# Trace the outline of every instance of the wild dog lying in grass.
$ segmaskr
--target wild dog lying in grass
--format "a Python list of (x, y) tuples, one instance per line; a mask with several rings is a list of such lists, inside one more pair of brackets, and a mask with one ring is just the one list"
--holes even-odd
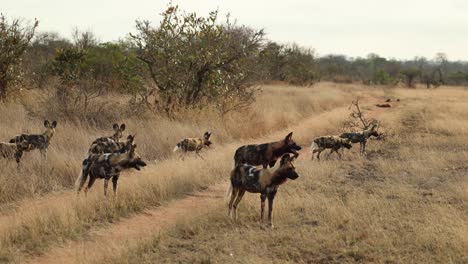
[(351, 132), (341, 133), (340, 138), (346, 139), (350, 141), (352, 143), (360, 143), (360, 154), (365, 154), (365, 149), (367, 141), (371, 136), (378, 138), (380, 135), (377, 131), (378, 124), (374, 124), (368, 129), (362, 131), (364, 132)]
[(280, 161), (280, 167), (274, 171), (265, 168), (263, 169), (258, 169), (254, 166), (248, 165), (246, 164), (238, 165), (231, 171), (231, 184), (227, 194), (231, 193), (231, 198), (229, 204), (229, 208), (228, 215), (232, 218), (237, 219), (237, 207), (246, 191), (252, 193), (260, 193), (261, 203), (261, 220), (263, 223), (264, 217), (265, 198), (268, 198), (269, 207), (268, 218), (269, 225), (272, 226), (272, 219), (273, 201), (280, 185), (284, 183), (289, 179), (294, 180), (299, 177), (292, 162), (296, 157), (291, 158), (289, 154), (285, 154)]
[(320, 160), (320, 154), (323, 150), (327, 149), (331, 149), (330, 153), (327, 155), (327, 159), (333, 152), (336, 152), (339, 156), (341, 159), (342, 155), (338, 152), (339, 149), (344, 148), (350, 149), (352, 146), (349, 141), (348, 139), (344, 139), (337, 136), (323, 136), (314, 139), (311, 145), (311, 149), (312, 159), (314, 158), (314, 154), (317, 153), (317, 159)]
[(22, 149), (19, 159), (24, 152), (28, 152), (35, 149), (39, 149), (43, 157), (47, 157), (47, 150), (51, 139), (55, 133), (55, 129), (57, 125), (57, 121), (53, 121), (51, 124), (48, 120), (44, 120), (44, 125), (46, 129), (42, 134), (32, 134), (34, 135), (24, 134), (16, 136), (9, 141), (9, 143), (14, 143), (21, 146), (21, 145), (25, 144), (26, 148)]
[(120, 173), (124, 170), (133, 168), (139, 170), (147, 165), (135, 151), (137, 146), (133, 144), (128, 152), (120, 153), (92, 154), (82, 162), (82, 171), (76, 182), (76, 189), (79, 194), (89, 175), (89, 181), (87, 186), (85, 189), (85, 193), (87, 193), (94, 183), (97, 178), (104, 179), (104, 195), (107, 195), (108, 182), (112, 177), (113, 189), (115, 195), (117, 191), (117, 184)]
[(273, 167), (278, 159), (283, 155), (288, 153), (293, 154), (296, 159), (299, 155), (298, 151), (302, 148), (296, 144), (292, 137), (293, 132), (290, 132), (284, 139), (276, 142), (267, 143), (256, 145), (246, 145), (241, 147), (236, 150), (234, 158), (235, 166), (243, 164), (256, 165), (262, 165), (265, 170), (268, 166)]
[(177, 143), (173, 151), (174, 152), (182, 151), (182, 152), (180, 156), (182, 159), (184, 155), (188, 152), (193, 152), (193, 151), (200, 157), (201, 157), (199, 153), (204, 147), (209, 147), (213, 143), (208, 139), (210, 139), (211, 133), (209, 132), (205, 132), (203, 138), (204, 139), (198, 138), (186, 138)]

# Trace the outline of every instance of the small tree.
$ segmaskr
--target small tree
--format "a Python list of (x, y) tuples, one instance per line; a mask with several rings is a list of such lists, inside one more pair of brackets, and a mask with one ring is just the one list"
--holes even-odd
[(401, 72), (402, 74), (406, 79), (407, 86), (410, 88), (413, 88), (415, 84), (414, 83), (417, 77), (421, 75), (420, 69), (413, 67), (405, 69)]
[(32, 25), (26, 25), (19, 19), (8, 20), (5, 15), (0, 14), (0, 100), (6, 100), (9, 89), (19, 81), (21, 76), (20, 67), (22, 54), (24, 54), (35, 33), (38, 23), (37, 19)]
[(261, 29), (257, 31), (246, 27), (238, 26), (231, 22), (228, 16), (223, 24), (218, 24), (218, 11), (210, 12), (209, 17), (199, 17), (196, 13), (180, 14), (177, 6), (168, 8), (162, 15), (163, 19), (157, 28), (151, 26), (149, 21), (137, 21), (137, 34), (131, 36), (133, 42), (138, 48), (138, 57), (147, 65), (153, 81), (156, 85), (159, 98), (156, 102), (159, 108), (169, 114), (179, 106), (190, 107), (202, 106), (208, 103), (216, 104), (226, 99), (230, 100), (247, 102), (252, 101), (251, 85), (249, 75), (252, 73), (249, 68), (253, 58), (257, 56), (263, 41), (264, 33)]

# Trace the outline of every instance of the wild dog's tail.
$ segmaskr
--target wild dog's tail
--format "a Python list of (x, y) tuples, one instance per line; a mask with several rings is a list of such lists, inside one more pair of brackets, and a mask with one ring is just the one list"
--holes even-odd
[(181, 149), (180, 144), (181, 143), (177, 143), (177, 144), (173, 150), (173, 152), (176, 152), (180, 150)]
[(313, 154), (313, 152), (318, 146), (316, 142), (314, 140), (311, 145), (310, 150), (311, 154)]
[(233, 187), (232, 182), (230, 183), (225, 196), (226, 198), (229, 197), (229, 196), (232, 192)]
[(89, 164), (88, 159), (85, 159), (83, 162), (82, 166), (82, 170), (81, 170), (79, 175), (76, 181), (75, 182), (75, 189), (78, 193), (82, 187), (82, 186), (86, 180), (86, 179), (88, 175), (88, 168)]

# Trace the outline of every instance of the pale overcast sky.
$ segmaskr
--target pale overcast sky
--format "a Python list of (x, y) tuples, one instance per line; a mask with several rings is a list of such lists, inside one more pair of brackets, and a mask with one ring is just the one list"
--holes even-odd
[[(217, 8), (223, 13), (231, 13), (232, 17), (237, 18), (239, 23), (266, 30), (269, 39), (283, 43), (295, 42), (308, 47), (314, 48), (320, 56), (331, 53), (352, 56), (366, 56), (370, 51), (386, 57), (405, 59), (421, 56), (433, 58), (436, 52), (445, 52), (451, 60), (468, 60), (468, 0), (308, 0), (271, 1), (265, 0), (258, 1), (250, 0), (201, 0), (197, 1), (180, 0), (172, 1), (186, 11), (195, 11), (204, 15)], [(92, 30), (103, 41), (116, 40), (133, 31), (136, 19), (149, 19), (156, 25), (160, 18), (159, 14), (166, 9), (168, 1), (144, 0), (82, 0), (78, 1), (60, 0), (0, 0), (0, 11), (10, 17), (20, 17), (28, 19), (39, 18), (41, 31), (54, 31), (68, 37), (73, 27)]]

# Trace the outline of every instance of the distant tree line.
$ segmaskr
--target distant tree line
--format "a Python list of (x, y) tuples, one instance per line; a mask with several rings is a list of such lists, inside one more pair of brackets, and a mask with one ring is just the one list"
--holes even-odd
[(293, 44), (279, 44), (266, 38), (264, 31), (238, 25), (228, 16), (221, 18), (216, 10), (205, 17), (192, 13), (181, 12), (177, 6), (170, 6), (161, 16), (161, 22), (156, 26), (147, 21), (136, 21), (136, 32), (117, 42), (100, 42), (93, 32), (74, 30), (72, 39), (66, 39), (55, 33), (37, 33), (39, 21), (29, 22), (17, 19), (8, 20), (4, 14), (0, 15), (0, 100), (5, 100), (15, 95), (18, 90), (24, 88), (46, 89), (50, 98), (64, 112), (85, 112), (96, 98), (109, 93), (119, 93), (127, 95), (131, 104), (150, 108), (170, 115), (184, 108), (214, 107), (221, 115), (244, 108), (254, 101), (258, 84), (268, 82), (282, 82), (304, 86), (323, 81), (391, 86), (401, 84), (412, 88), (419, 82), (430, 88), (445, 85), (468, 85), (468, 63), (449, 61), (444, 53), (440, 53), (430, 60), (420, 56), (406, 61), (383, 58), (376, 54), (370, 54), (365, 58), (351, 58), (340, 55), (316, 56), (313, 49)]

